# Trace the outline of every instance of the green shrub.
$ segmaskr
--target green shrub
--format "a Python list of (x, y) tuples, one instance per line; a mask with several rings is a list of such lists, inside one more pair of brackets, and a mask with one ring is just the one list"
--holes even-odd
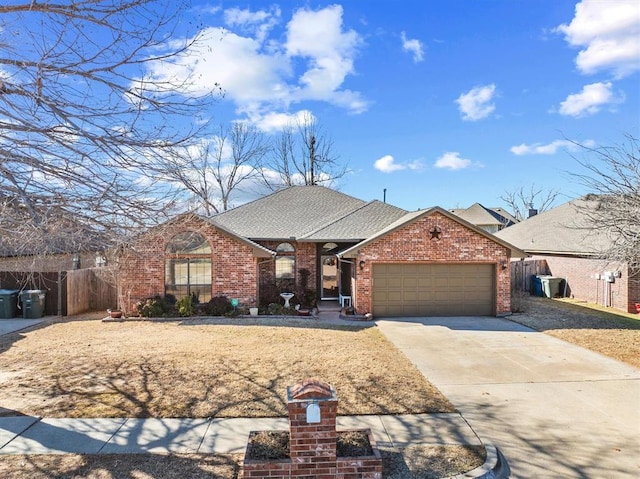
[(176, 306), (177, 311), (180, 316), (184, 317), (188, 317), (193, 315), (195, 311), (195, 306), (194, 301), (192, 296), (186, 296), (177, 301)]

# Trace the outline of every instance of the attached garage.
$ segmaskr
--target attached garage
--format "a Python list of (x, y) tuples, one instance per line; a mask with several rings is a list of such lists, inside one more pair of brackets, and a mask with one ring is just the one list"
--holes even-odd
[(492, 316), (508, 314), (511, 310), (509, 261), (515, 257), (524, 257), (525, 253), (491, 234), (438, 207), (409, 213), (368, 239), (356, 244), (338, 255), (340, 259), (352, 265), (352, 297), (355, 310), (363, 314), (370, 313), (375, 317), (452, 316)]
[(373, 264), (373, 313), (376, 317), (429, 316), (492, 316), (496, 314), (495, 297), (495, 264), (423, 264), (406, 263), (402, 264)]

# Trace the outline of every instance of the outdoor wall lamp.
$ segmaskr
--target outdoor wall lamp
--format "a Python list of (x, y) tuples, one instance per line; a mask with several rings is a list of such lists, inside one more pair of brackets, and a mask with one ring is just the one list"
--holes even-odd
[(508, 264), (506, 260), (502, 260), (501, 263), (501, 267), (503, 270), (507, 268)]
[(360, 270), (363, 270), (365, 265), (365, 261), (363, 260), (362, 259), (359, 263)]

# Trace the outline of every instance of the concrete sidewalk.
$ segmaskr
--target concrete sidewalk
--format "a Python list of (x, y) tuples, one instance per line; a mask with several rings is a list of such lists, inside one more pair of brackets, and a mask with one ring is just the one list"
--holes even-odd
[[(257, 430), (289, 430), (288, 418), (175, 419), (135, 419), (131, 418), (61, 419), (16, 416), (12, 417), (0, 417), (0, 454), (65, 454), (69, 453), (92, 454), (155, 453), (244, 453), (249, 432)], [(378, 445), (382, 447), (404, 447), (417, 444), (448, 445), (452, 444), (481, 445), (479, 438), (459, 413), (437, 414), (387, 416), (340, 416), (337, 421), (338, 430), (370, 428)]]
[(41, 323), (45, 321), (50, 318), (33, 319), (29, 319), (15, 318), (13, 319), (0, 319), (0, 336), (2, 336), (14, 332), (22, 330)]

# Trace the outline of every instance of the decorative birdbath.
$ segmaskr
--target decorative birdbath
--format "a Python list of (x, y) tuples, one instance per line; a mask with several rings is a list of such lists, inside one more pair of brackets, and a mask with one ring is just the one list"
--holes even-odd
[(286, 292), (284, 292), (279, 295), (285, 300), (284, 308), (290, 308), (290, 302), (289, 304), (290, 299), (294, 297), (294, 293)]

